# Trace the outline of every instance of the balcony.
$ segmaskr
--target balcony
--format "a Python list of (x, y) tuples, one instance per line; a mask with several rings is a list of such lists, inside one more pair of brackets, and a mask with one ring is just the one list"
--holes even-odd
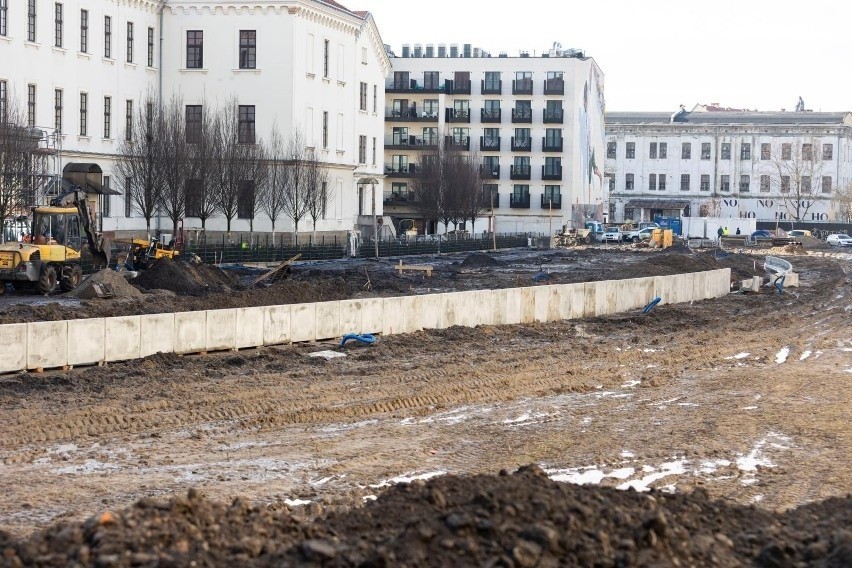
[(437, 136), (433, 137), (417, 137), (412, 135), (407, 137), (393, 137), (385, 142), (385, 149), (395, 150), (420, 150), (437, 148), (438, 142)]
[(446, 149), (455, 149), (460, 150), (469, 151), (470, 147), (470, 141), (469, 137), (455, 138), (452, 136), (445, 136), (444, 144)]
[(555, 195), (551, 196), (541, 195), (541, 209), (561, 209), (561, 195)]
[(511, 139), (511, 151), (518, 151), (531, 152), (531, 138), (517, 138), (513, 136)]
[(562, 166), (552, 166), (542, 165), (542, 180), (562, 180)]
[(521, 79), (519, 80), (513, 80), (513, 94), (532, 95), (533, 93), (533, 83), (532, 79)]
[(532, 113), (531, 109), (525, 108), (516, 108), (512, 110), (512, 123), (532, 123)]
[(544, 83), (544, 95), (564, 95), (564, 79), (546, 79)]
[(384, 204), (388, 205), (392, 205), (396, 204), (401, 205), (407, 204), (411, 200), (411, 195), (409, 192), (399, 193), (389, 192), (385, 192), (383, 198)]
[(448, 94), (471, 94), (471, 81), (461, 81), (445, 80), (445, 92)]
[[(510, 179), (515, 180), (531, 180), (531, 167), (528, 165), (511, 165), (510, 168)], [(529, 201), (529, 198), (526, 199)]]
[(501, 119), (502, 109), (492, 110), (481, 109), (481, 123), (500, 123)]
[(435, 112), (423, 110), (418, 112), (415, 106), (413, 106), (403, 109), (393, 109), (388, 112), (385, 117), (388, 122), (438, 122), (438, 113), (436, 110)]
[(486, 191), (483, 196), (482, 207), (489, 209), (493, 208), (495, 209), (499, 208), (500, 204), (500, 194), (496, 191)]
[(480, 151), (496, 152), (500, 151), (501, 147), (501, 142), (500, 137), (487, 137), (480, 137)]
[(444, 91), (444, 86), (432, 81), (425, 84), (414, 79), (411, 79), (407, 82), (403, 80), (392, 81), (385, 86), (385, 93), (436, 93)]
[(563, 109), (544, 109), (543, 113), (543, 123), (563, 123), (563, 117), (564, 113)]
[(480, 177), (485, 180), (489, 180), (500, 179), (500, 166), (498, 165), (486, 166), (488, 165), (480, 165)]
[(491, 94), (502, 95), (502, 81), (491, 81), (486, 83), (486, 81), (482, 79), (481, 84), (481, 94), (486, 95), (493, 95)]
[(542, 139), (542, 151), (547, 152), (563, 152), (563, 138), (548, 140), (545, 136)]
[(519, 194), (511, 193), (510, 196), (510, 208), (523, 208), (530, 209), (530, 196), (528, 193), (524, 194)]
[(470, 113), (469, 109), (460, 109), (446, 108), (445, 111), (445, 121), (448, 123), (470, 123)]
[(385, 176), (391, 178), (402, 178), (411, 177), (417, 173), (417, 166), (413, 163), (406, 164), (399, 164), (385, 165)]

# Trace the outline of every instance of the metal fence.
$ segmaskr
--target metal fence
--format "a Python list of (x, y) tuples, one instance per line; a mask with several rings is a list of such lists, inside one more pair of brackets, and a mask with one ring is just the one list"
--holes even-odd
[[(395, 256), (435, 254), (457, 252), (493, 250), (496, 241), (496, 249), (502, 249), (524, 247), (528, 246), (531, 234), (498, 234), (495, 238), (489, 235), (481, 237), (457, 237), (450, 235), (424, 235), (414, 238), (391, 238), (380, 240), (378, 244), (378, 256), (382, 257)], [(358, 250), (358, 256), (363, 258), (376, 257), (376, 245), (371, 239), (366, 242), (362, 242)]]
[(295, 245), (281, 242), (273, 243), (268, 234), (264, 237), (237, 235), (235, 240), (226, 240), (224, 236), (220, 241), (206, 240), (200, 243), (186, 244), (181, 250), (181, 255), (186, 258), (196, 255), (205, 263), (273, 263), (280, 262), (301, 254), (300, 260), (326, 260), (342, 258), (346, 254), (347, 242), (334, 237), (327, 239), (323, 237), (312, 243)]

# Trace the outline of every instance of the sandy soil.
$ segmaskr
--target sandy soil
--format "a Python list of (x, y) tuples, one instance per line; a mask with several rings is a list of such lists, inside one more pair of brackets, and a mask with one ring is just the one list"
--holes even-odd
[[(565, 564), (764, 565), (848, 565), (852, 555), (852, 475), (849, 471), (852, 361), (852, 262), (800, 254), (791, 260), (801, 275), (801, 287), (784, 293), (734, 294), (716, 300), (658, 307), (645, 316), (637, 313), (543, 325), (458, 328), (382, 338), (373, 345), (306, 344), (200, 356), (158, 355), (145, 360), (70, 371), (0, 377), (0, 453), (4, 495), (0, 506), (0, 544), (7, 564), (187, 565), (193, 559), (203, 564), (448, 565), (524, 566)], [(740, 275), (761, 259), (744, 255), (639, 254), (627, 251), (552, 252), (534, 261), (518, 252), (475, 268), (458, 266), (430, 282), (411, 275), (385, 286), (373, 276), (371, 293), (401, 293), (403, 288), (510, 285), (544, 272), (551, 282), (675, 272), (727, 263)], [(355, 268), (337, 289), (366, 292)], [(346, 355), (327, 360), (310, 354), (326, 350)], [(495, 474), (535, 463), (514, 476)], [(63, 308), (89, 314), (87, 303)]]

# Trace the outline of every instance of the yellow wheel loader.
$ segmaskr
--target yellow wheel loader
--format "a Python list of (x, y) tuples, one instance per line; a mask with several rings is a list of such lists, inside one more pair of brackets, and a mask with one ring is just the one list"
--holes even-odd
[[(167, 258), (171, 260), (176, 260), (180, 253), (177, 249), (170, 245), (163, 245), (157, 237), (153, 237), (149, 240), (139, 239), (114, 239), (115, 243), (130, 245), (130, 250), (127, 254), (123, 264), (129, 270), (141, 270), (149, 268), (156, 261), (162, 258)], [(121, 257), (119, 254), (118, 258), (120, 261)]]
[(82, 262), (85, 248), (91, 253), (93, 267), (97, 269), (108, 267), (110, 243), (94, 232), (91, 217), (85, 195), (82, 191), (73, 191), (54, 200), (47, 206), (32, 208), (32, 232), (21, 241), (0, 245), (0, 295), (5, 291), (7, 282), (17, 289), (32, 289), (42, 294), (48, 294), (54, 291), (58, 284), (62, 291), (72, 291), (82, 280)]

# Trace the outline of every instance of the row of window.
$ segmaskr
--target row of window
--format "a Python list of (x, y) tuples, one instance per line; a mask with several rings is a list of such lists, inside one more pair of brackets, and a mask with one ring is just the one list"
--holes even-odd
[[(470, 92), (471, 84), (471, 73), (467, 71), (452, 71), (452, 79), (447, 79), (442, 83), (439, 71), (423, 71), (422, 80), (412, 79), (410, 71), (395, 71), (392, 80), (388, 87), (394, 90), (406, 91), (411, 90), (452, 90), (458, 92)], [(562, 71), (550, 71), (545, 73), (544, 94), (564, 95), (564, 75)], [(502, 72), (496, 71), (485, 71), (481, 87), (483, 93), (502, 94)], [(533, 90), (533, 71), (518, 71), (514, 73), (513, 92), (531, 94)]]
[[(93, 131), (90, 127), (90, 121), (92, 109), (92, 100), (88, 92), (80, 92), (77, 105), (79, 131), (76, 133), (80, 136), (91, 136)], [(64, 89), (53, 89), (53, 112), (54, 130), (63, 133), (66, 104)], [(113, 138), (113, 97), (104, 95), (102, 109), (103, 113), (102, 132), (102, 138), (107, 139)], [(38, 124), (36, 112), (37, 106), (37, 86), (33, 84), (27, 84), (27, 123), (29, 127), (34, 127)], [(134, 110), (134, 103), (133, 99), (126, 99), (124, 108), (125, 136), (128, 141), (132, 135)], [(0, 81), (0, 116), (4, 112), (6, 100), (6, 81)]]
[[(407, 182), (395, 182), (391, 184), (391, 191), (389, 197), (400, 199), (407, 199), (412, 197), (412, 192)], [(544, 185), (543, 196), (543, 204), (551, 200), (555, 203), (561, 200), (561, 185)], [(514, 184), (512, 187), (512, 194), (516, 196), (525, 196), (528, 198), (530, 194), (530, 184)], [(486, 198), (492, 195), (498, 193), (498, 184), (483, 184), (483, 191)]]
[[(792, 143), (781, 143), (781, 160), (799, 159), (807, 161), (814, 161), (816, 156), (821, 155), (821, 159), (827, 161), (833, 160), (833, 143), (818, 144), (810, 143), (802, 143), (800, 152), (794, 157), (794, 148)], [(667, 159), (667, 142), (649, 142), (648, 159)], [(740, 146), (740, 160), (752, 160), (752, 143), (742, 142)], [(772, 160), (772, 145), (768, 143), (760, 143), (760, 160)], [(731, 159), (732, 143), (721, 143), (719, 157), (723, 160)], [(700, 159), (705, 160), (711, 160), (711, 143), (705, 142), (700, 144)], [(682, 142), (681, 147), (681, 159), (692, 159), (692, 142)], [(636, 156), (635, 142), (625, 142), (625, 157), (633, 160)], [(607, 145), (607, 158), (612, 159), (617, 158), (617, 143), (611, 140)]]
[[(413, 173), (408, 155), (392, 155), (391, 164), (389, 167), (393, 173), (402, 172), (406, 172)], [(562, 161), (561, 157), (545, 157), (544, 162), (543, 174), (548, 175), (557, 175), (561, 173)], [(493, 156), (487, 156), (483, 158), (482, 169), (486, 175), (499, 175), (500, 166), (499, 157)], [(522, 157), (518, 156), (513, 159), (512, 171), (529, 173), (531, 170), (531, 161), (529, 157)], [(424, 156), (424, 160), (428, 158)]]
[[(389, 117), (437, 118), (440, 111), (439, 99), (426, 99), (422, 101), (421, 108), (417, 108), (417, 102), (412, 102), (407, 99), (393, 99)], [(496, 99), (488, 99), (483, 101), (481, 116), (484, 121), (499, 121), (501, 117), (501, 101)], [(448, 107), (450, 118), (470, 118), (470, 99), (455, 99), (452, 108)], [(533, 114), (532, 101), (526, 100), (517, 100), (512, 111), (512, 118), (531, 120)], [(562, 120), (563, 116), (562, 100), (547, 100), (544, 109), (544, 120)]]
[[(257, 63), (257, 34), (256, 30), (239, 30), (238, 46), (239, 50), (238, 64), (240, 69), (256, 69)], [(186, 69), (204, 69), (204, 34), (203, 30), (190, 30), (186, 32)]]
[[(415, 131), (407, 127), (393, 127), (390, 144), (396, 146), (424, 146), (437, 145), (439, 141), (439, 127), (422, 127), (420, 137), (410, 133)], [(500, 151), (501, 145), (500, 128), (483, 128), (482, 149), (486, 151)], [(512, 149), (531, 150), (531, 128), (526, 128), (513, 128)], [(554, 148), (562, 146), (563, 138), (561, 128), (546, 128), (543, 140), (543, 147)], [(466, 145), (469, 140), (471, 128), (467, 127), (454, 127), (449, 130), (449, 138), (458, 145)]]
[[(774, 185), (782, 194), (791, 192), (791, 187), (805, 193), (812, 193), (813, 176), (801, 176), (793, 180), (790, 175), (782, 175), (777, 180), (768, 175), (760, 175), (759, 180), (759, 190), (763, 193), (768, 193), (772, 191)], [(663, 174), (648, 174), (648, 191), (667, 191), (667, 176)], [(831, 193), (833, 185), (833, 180), (831, 176), (820, 176), (821, 193)], [(739, 188), (740, 193), (749, 192), (751, 187), (751, 175), (740, 175)], [(691, 174), (680, 174), (680, 191), (688, 191), (692, 189)], [(699, 190), (703, 192), (709, 192), (711, 183), (710, 174), (701, 174), (699, 181)], [(731, 176), (723, 174), (720, 178), (719, 188), (721, 192), (731, 192)], [(625, 176), (625, 190), (636, 190), (634, 174), (628, 172)], [(609, 191), (615, 191), (615, 176), (609, 176)]]

